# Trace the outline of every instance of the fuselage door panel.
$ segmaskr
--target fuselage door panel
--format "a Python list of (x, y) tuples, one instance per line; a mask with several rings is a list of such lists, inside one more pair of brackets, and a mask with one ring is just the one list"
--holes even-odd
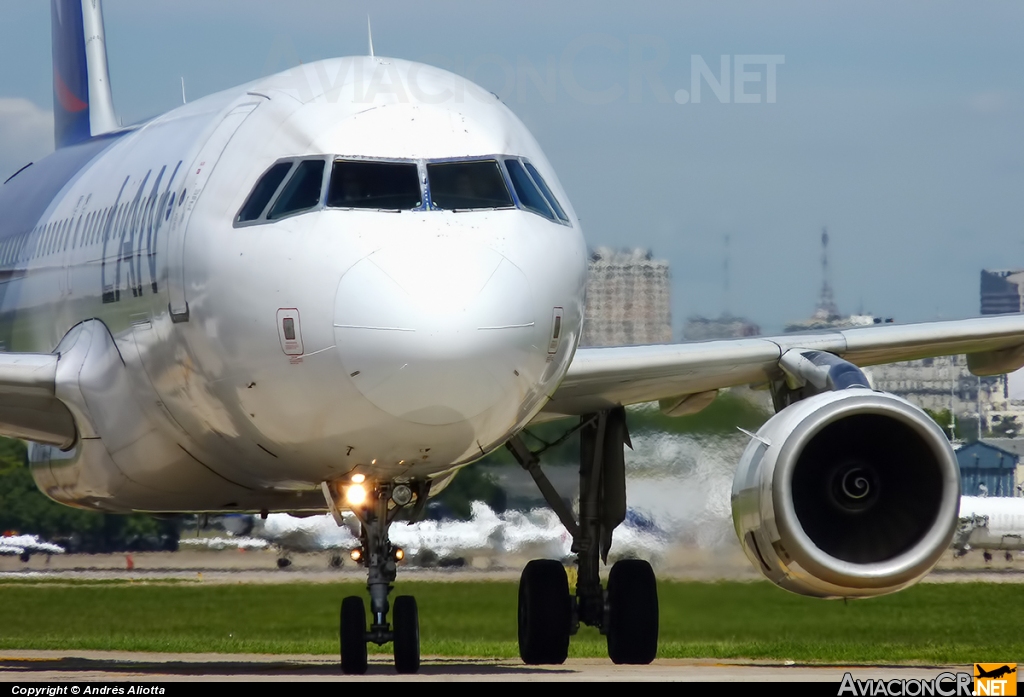
[(185, 277), (185, 244), (193, 212), (218, 161), (232, 138), (244, 121), (257, 107), (259, 103), (247, 103), (234, 107), (221, 121), (200, 150), (185, 178), (183, 187), (178, 196), (184, 196), (173, 218), (168, 239), (168, 283), (169, 307), (172, 319), (176, 322), (188, 321), (188, 301)]

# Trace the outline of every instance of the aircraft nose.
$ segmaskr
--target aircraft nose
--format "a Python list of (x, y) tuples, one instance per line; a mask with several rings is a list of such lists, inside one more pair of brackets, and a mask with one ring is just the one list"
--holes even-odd
[(335, 310), (335, 338), (344, 368), (362, 394), (371, 402), (389, 414), (418, 424), (441, 425), (461, 422), (477, 416), (516, 391), (518, 369), (533, 343), (534, 314), (529, 282), (521, 270), (495, 250), (482, 246), (435, 241), (384, 248), (360, 260), (344, 274), (337, 290)]

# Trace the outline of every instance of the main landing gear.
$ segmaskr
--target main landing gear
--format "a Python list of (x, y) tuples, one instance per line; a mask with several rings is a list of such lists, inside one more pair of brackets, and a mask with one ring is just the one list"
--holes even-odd
[[(388, 529), (399, 513), (408, 506), (412, 508), (411, 518), (416, 519), (425, 506), (429, 485), (425, 483), (392, 483), (374, 486), (356, 474), (344, 490), (346, 502), (361, 523), (360, 547), (353, 551), (351, 558), (368, 569), (367, 589), (370, 597), (368, 630), (366, 606), (362, 597), (353, 595), (343, 599), (340, 616), (340, 659), (342, 671), (347, 674), (364, 674), (367, 669), (367, 646), (370, 641), (378, 645), (392, 642), (397, 673), (416, 673), (420, 664), (420, 641), (417, 603), (413, 596), (397, 596), (391, 609), (388, 598), (397, 574), (397, 564), (404, 556), (403, 551), (392, 544), (388, 536)], [(336, 516), (342, 492), (333, 483), (324, 487)], [(388, 622), (389, 609), (392, 616)]]
[(572, 536), (578, 571), (575, 597), (571, 597), (566, 572), (559, 561), (537, 560), (529, 562), (522, 573), (519, 590), (518, 633), (521, 659), (528, 664), (562, 664), (567, 657), (570, 636), (576, 633), (581, 623), (598, 628), (606, 636), (609, 656), (615, 664), (649, 664), (657, 653), (659, 615), (656, 579), (649, 563), (642, 560), (621, 560), (611, 567), (606, 591), (602, 586), (599, 574), (600, 561), (606, 563), (614, 529), (625, 519), (626, 508), (623, 445), (629, 445), (624, 409), (619, 408), (583, 417), (578, 428), (580, 435), (580, 509), (578, 522), (540, 468), (538, 453), (531, 452), (517, 435), (506, 444), (517, 460), (532, 476), (549, 504)]

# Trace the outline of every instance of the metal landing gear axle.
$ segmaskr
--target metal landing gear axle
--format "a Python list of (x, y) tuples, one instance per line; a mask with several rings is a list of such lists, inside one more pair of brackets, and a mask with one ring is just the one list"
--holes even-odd
[(656, 579), (649, 563), (642, 560), (622, 560), (612, 566), (605, 591), (599, 575), (601, 561), (606, 563), (614, 529), (625, 519), (626, 507), (623, 447), (630, 444), (622, 407), (582, 418), (577, 429), (580, 433), (580, 509), (578, 522), (540, 468), (538, 455), (553, 444), (532, 453), (517, 435), (506, 444), (519, 463), (531, 474), (545, 498), (572, 537), (578, 572), (575, 597), (571, 596), (565, 569), (558, 560), (532, 560), (523, 570), (519, 591), (518, 633), (521, 658), (528, 664), (562, 664), (567, 657), (570, 636), (576, 633), (581, 623), (598, 628), (606, 636), (609, 656), (616, 664), (649, 664), (656, 656), (658, 636), (658, 607)]
[[(362, 596), (348, 596), (342, 601), (340, 617), (340, 658), (342, 671), (347, 674), (364, 674), (367, 669), (367, 646), (370, 641), (379, 646), (392, 641), (396, 672), (401, 673), (416, 673), (420, 665), (420, 641), (417, 603), (413, 596), (397, 596), (391, 609), (388, 598), (397, 574), (397, 564), (404, 556), (404, 551), (392, 544), (388, 535), (389, 526), (405, 507), (412, 505), (414, 519), (422, 512), (426, 502), (428, 484), (394, 483), (374, 486), (354, 478), (345, 493), (347, 502), (361, 524), (360, 547), (352, 552), (353, 560), (366, 567), (368, 574), (367, 588), (370, 599), (370, 626), (368, 630), (365, 604)], [(339, 491), (329, 491), (329, 501), (339, 501)], [(392, 623), (388, 622), (388, 610), (392, 611)], [(362, 487), (358, 492), (351, 493), (352, 487)]]

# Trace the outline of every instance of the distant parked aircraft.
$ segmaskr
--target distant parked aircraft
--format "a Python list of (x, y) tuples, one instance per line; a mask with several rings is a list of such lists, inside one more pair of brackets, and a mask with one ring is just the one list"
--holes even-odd
[(0, 555), (9, 556), (18, 555), (23, 562), (28, 562), (32, 554), (63, 554), (65, 550), (58, 545), (42, 541), (38, 536), (29, 534), (22, 535), (5, 533), (0, 539)]
[(961, 498), (960, 516), (958, 528), (953, 540), (953, 547), (958, 557), (966, 555), (971, 550), (982, 549), (985, 561), (992, 561), (992, 550), (1003, 551), (1007, 561), (1013, 561), (1013, 552), (1024, 550), (1024, 498), (996, 497), (972, 497), (966, 496)]
[[(391, 531), (392, 542), (402, 550), (404, 557), (414, 563), (444, 562), (484, 557), (498, 557), (507, 553), (567, 560), (571, 555), (572, 540), (553, 512), (547, 509), (536, 509), (524, 512), (512, 510), (497, 514), (482, 502), (473, 502), (468, 521), (442, 521), (426, 520), (411, 524), (394, 526)], [(289, 554), (336, 550), (330, 561), (331, 566), (341, 566), (342, 555), (360, 547), (357, 535), (358, 523), (353, 516), (346, 526), (338, 526), (330, 514), (300, 518), (285, 514), (270, 514), (267, 518), (235, 516), (226, 519), (225, 526), (241, 544), (256, 538), (275, 545), (283, 552), (277, 563), (282, 569), (290, 565)], [(638, 513), (629, 510), (625, 522), (615, 533), (617, 538), (621, 536), (638, 556), (650, 559), (660, 554), (667, 538), (654, 523)]]

